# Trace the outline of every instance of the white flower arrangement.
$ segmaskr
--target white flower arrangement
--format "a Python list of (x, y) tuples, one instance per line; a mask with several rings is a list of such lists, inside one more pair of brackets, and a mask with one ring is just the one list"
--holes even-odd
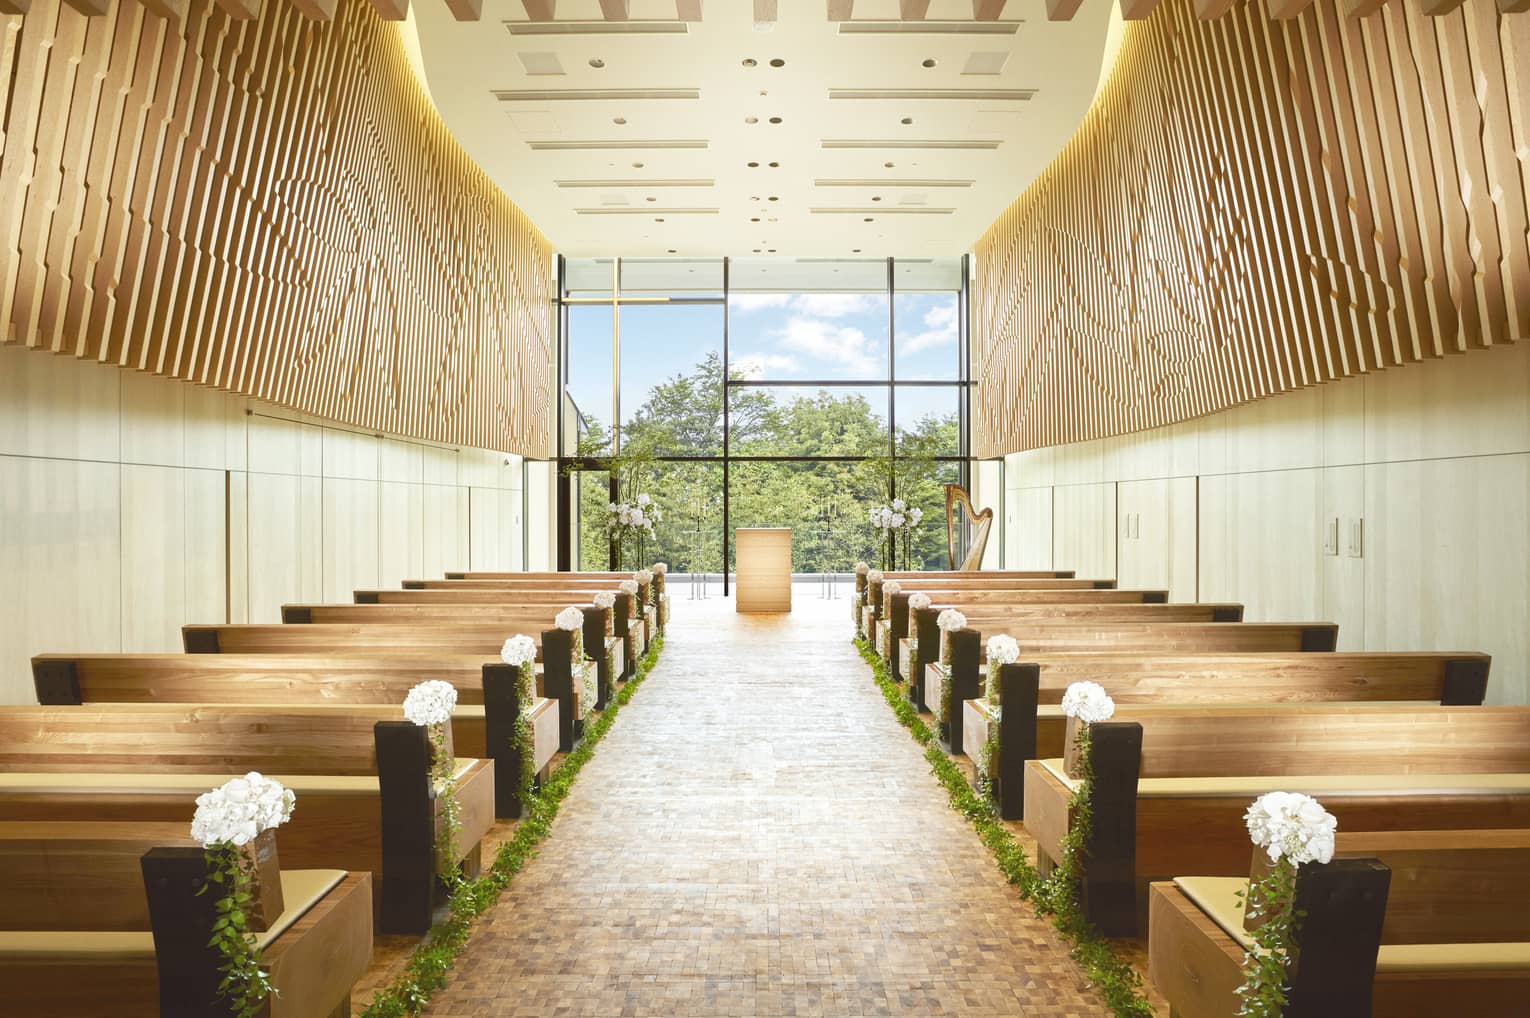
[(931, 605), (931, 599), (928, 594), (921, 592), (917, 592), (909, 597), (909, 606), (910, 610), (917, 610), (928, 609)]
[[(991, 668), (1014, 663), (1019, 659), (1020, 649), (1017, 641), (1009, 635), (1000, 634), (989, 638), (987, 642), (987, 659)], [(989, 682), (993, 681), (992, 674)]]
[(653, 572), (662, 576), (667, 574), (667, 563), (661, 561), (653, 565)]
[(1096, 683), (1088, 681), (1079, 681), (1071, 684), (1064, 693), (1062, 700), (1062, 706), (1066, 716), (1078, 719), (1083, 725), (1090, 725), (1108, 720), (1114, 714), (1115, 706), (1113, 701), (1103, 688)]
[(1245, 815), (1245, 821), (1253, 844), (1265, 850), (1271, 862), (1276, 863), (1284, 859), (1298, 865), (1311, 862), (1328, 863), (1333, 858), (1337, 820), (1316, 800), (1306, 794), (1277, 791), (1263, 794), (1251, 804)]
[(537, 651), (537, 644), (532, 637), (522, 634), (518, 634), (506, 640), (501, 651), (501, 658), (504, 663), (513, 667), (521, 667), (534, 662)]
[(900, 593), (902, 589), (901, 584), (895, 580), (884, 582), (883, 589), (884, 599)]
[(634, 597), (639, 591), (639, 584), (634, 580), (629, 579), (619, 582), (619, 588), (620, 592)]
[(615, 592), (607, 591), (596, 592), (593, 598), (593, 604), (597, 607), (603, 609), (609, 609), (613, 607), (615, 603), (616, 596)]
[(948, 608), (941, 611), (937, 617), (937, 625), (943, 632), (948, 632), (965, 629), (967, 622), (965, 615), (956, 609)]
[(443, 725), (449, 722), (458, 700), (457, 690), (451, 683), (441, 680), (428, 680), (415, 685), (406, 696), (403, 707), (406, 719), (421, 727)]
[(868, 564), (864, 561), (857, 561), (854, 567), (854, 571), (857, 576), (865, 576), (868, 574), (869, 568)]
[(190, 835), (206, 848), (227, 844), (239, 847), (247, 844), (264, 831), (276, 828), (289, 820), (295, 807), (295, 794), (279, 782), (252, 771), (198, 796)]
[(662, 512), (647, 494), (639, 494), (634, 503), (608, 503), (605, 528), (610, 536), (619, 542), (631, 537), (643, 536), (654, 537), (654, 524), (662, 521)]
[(654, 577), (654, 573), (650, 570), (645, 569), (636, 571), (633, 575), (633, 579), (641, 586), (651, 583)]
[(884, 581), (884, 575), (883, 570), (869, 570), (867, 577), (868, 584), (880, 583)]
[(558, 613), (554, 620), (557, 628), (564, 631), (573, 632), (581, 631), (583, 626), (584, 618), (583, 610), (577, 606), (569, 606)]
[(923, 517), (923, 511), (916, 507), (909, 507), (900, 497), (885, 505), (875, 507), (869, 511), (869, 523), (875, 528), (884, 532), (910, 532), (919, 525)]

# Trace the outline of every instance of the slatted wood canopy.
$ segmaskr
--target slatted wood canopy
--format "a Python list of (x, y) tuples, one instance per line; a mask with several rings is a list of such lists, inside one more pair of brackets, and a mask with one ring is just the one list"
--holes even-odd
[(973, 350), (975, 455), (984, 457), (1160, 427), (1300, 387), (1530, 338), (1530, 167), (1522, 153), (1530, 128), (1530, 23), (1525, 0), (1343, 4), (1258, 0), (1237, 4), (1166, 0), (1142, 23), (1128, 27), (1114, 70), (1074, 138), (978, 242)]
[(554, 334), (551, 246), (456, 142), (416, 79), (397, 29), (375, 16), (402, 17), (404, 0), (285, 0), (0, 0), (25, 17), (6, 19), (0, 41), (0, 341), (209, 385), (378, 432), (541, 457), (549, 451)]

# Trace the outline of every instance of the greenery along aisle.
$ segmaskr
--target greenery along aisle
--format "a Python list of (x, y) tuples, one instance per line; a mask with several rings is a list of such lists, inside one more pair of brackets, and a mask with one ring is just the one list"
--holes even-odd
[(432, 928), (398, 977), (377, 993), (370, 1004), (361, 1012), (363, 1018), (402, 1018), (421, 1014), (435, 992), (445, 986), (452, 965), (471, 934), (472, 921), (497, 902), (501, 894), (536, 853), (537, 846), (545, 839), (576, 777), (657, 660), (664, 640), (660, 636), (651, 645), (633, 677), (612, 699), (611, 706), (586, 728), (584, 737), (540, 791), (530, 797), (513, 837), (501, 846), (491, 866), (477, 879), (460, 881), (448, 901), (448, 916)]
[[(737, 456), (869, 456), (865, 462), (734, 462), (731, 467), (731, 526), (794, 526), (794, 569), (807, 572), (839, 571), (858, 559), (878, 560), (877, 536), (867, 525), (867, 509), (889, 501), (888, 478), (893, 475), (899, 499), (921, 510), (926, 522), (912, 536), (906, 557), (910, 568), (942, 567), (946, 555), (944, 527), (929, 525), (944, 513), (943, 483), (958, 481), (956, 463), (935, 463), (932, 457), (959, 453), (956, 416), (926, 416), (912, 422), (900, 419), (897, 461), (888, 458), (886, 406), (873, 404), (859, 389), (808, 389), (804, 390), (736, 389), (730, 394), (732, 453)], [(644, 561), (663, 560), (677, 572), (720, 571), (723, 497), (722, 463), (661, 461), (655, 457), (722, 456), (722, 369), (720, 357), (711, 353), (686, 374), (678, 374), (651, 389), (648, 399), (623, 426), (619, 501), (634, 502), (640, 493), (651, 493), (664, 523), (649, 541)], [(587, 568), (604, 568), (609, 549), (603, 524), (611, 500), (606, 473), (580, 478), (581, 553)], [(586, 417), (592, 428), (580, 443), (580, 454), (599, 458), (609, 450), (608, 437), (598, 422)]]
[(923, 748), (932, 771), (947, 791), (951, 807), (971, 821), (983, 843), (993, 852), (999, 869), (1027, 900), (1032, 901), (1040, 915), (1050, 916), (1054, 925), (1071, 944), (1071, 953), (1114, 1014), (1123, 1018), (1151, 1018), (1153, 1009), (1141, 992), (1141, 980), (1137, 973), (1113, 952), (1108, 942), (1083, 918), (1075, 899), (1055, 892), (1051, 883), (1042, 877), (1026, 855), (1025, 849), (998, 819), (990, 803), (971, 788), (963, 770), (940, 748), (935, 736), (906, 697), (902, 686), (892, 681), (879, 657), (866, 641), (857, 638), (856, 645), (895, 716)]

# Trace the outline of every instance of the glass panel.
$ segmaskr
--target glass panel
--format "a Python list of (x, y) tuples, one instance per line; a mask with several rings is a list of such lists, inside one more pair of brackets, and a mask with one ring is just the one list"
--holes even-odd
[(770, 456), (885, 456), (888, 452), (888, 387), (850, 387), (734, 386), (729, 393), (731, 455)]
[[(565, 439), (572, 432), (577, 433), (577, 447), (565, 446), (565, 455), (595, 455), (609, 450), (608, 430), (612, 411), (612, 345), (613, 311), (611, 305), (573, 305), (568, 307), (568, 365), (567, 396), (574, 410), (574, 421), (565, 420)], [(567, 416), (570, 406), (566, 402), (565, 411)]]
[(666, 562), (672, 574), (683, 572), (721, 573), (722, 563), (722, 464), (714, 462), (650, 462), (624, 471), (620, 488), (623, 499), (632, 503), (641, 494), (648, 494), (662, 514), (645, 549), (623, 548), (623, 567), (636, 569), (661, 561)]
[(959, 386), (900, 386), (895, 387), (894, 410), (898, 456), (951, 457), (960, 455), (959, 430), (959, 403), (961, 390)]
[(615, 273), (613, 259), (569, 259), (564, 261), (564, 291), (566, 296), (579, 297), (611, 297)]
[(962, 261), (959, 256), (944, 258), (922, 259), (899, 258), (895, 260), (894, 284), (896, 292), (931, 291), (958, 291), (961, 286)]
[(662, 456), (713, 456), (722, 454), (722, 306), (702, 304), (651, 305), (622, 305), (621, 310), (621, 406), (623, 418), (622, 445), (624, 452)]
[(906, 541), (900, 539), (897, 551), (897, 569), (947, 569), (944, 483), (959, 483), (960, 463), (900, 459), (898, 463), (897, 492), (907, 508), (919, 508), (923, 514), (921, 522)]
[(576, 493), (571, 522), (573, 530), (574, 570), (603, 571), (609, 568), (609, 539), (604, 528), (606, 507), (609, 503), (609, 473), (605, 471), (577, 471), (571, 477), (571, 486)]
[(688, 297), (707, 296), (721, 298), (723, 290), (722, 259), (623, 259), (621, 264), (621, 288), (623, 295), (672, 295)]
[[(886, 499), (886, 479), (868, 463), (782, 463), (742, 462), (730, 465), (730, 523), (735, 527), (790, 527), (793, 531), (793, 570), (800, 573), (849, 572), (857, 560), (875, 560), (875, 535), (865, 520), (868, 507)], [(732, 547), (735, 542), (730, 533), (730, 562), (737, 562)]]
[(745, 379), (884, 380), (889, 377), (887, 280), (885, 261), (839, 262), (828, 260), (738, 260), (730, 263), (729, 326), (731, 367)]
[(897, 380), (957, 380), (959, 376), (959, 295), (954, 292), (897, 293), (894, 301), (895, 369)]

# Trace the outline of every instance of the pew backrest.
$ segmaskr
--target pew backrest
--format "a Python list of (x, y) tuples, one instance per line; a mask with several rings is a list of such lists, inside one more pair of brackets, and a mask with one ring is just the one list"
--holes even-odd
[[(188, 653), (307, 654), (417, 655), (432, 654), (459, 656), (464, 654), (497, 657), (506, 639), (525, 628), (506, 629), (504, 625), (492, 623), (388, 624), (344, 623), (302, 625), (258, 624), (212, 624), (183, 626), (184, 647)], [(542, 643), (543, 633), (528, 633)]]
[(198, 843), (189, 836), (189, 816), (187, 822), (0, 821), (0, 931), (147, 931), (150, 926), (140, 858), (154, 847), (198, 847)]
[(1019, 643), (1023, 660), (1038, 654), (1118, 648), (1169, 651), (1241, 652), (1246, 651), (1332, 651), (1336, 647), (1338, 626), (1332, 623), (1152, 622), (1103, 620), (1091, 622), (1056, 622), (1025, 619), (986, 619), (979, 625), (969, 626), (980, 631), (985, 641), (1000, 632), (1014, 637)]

